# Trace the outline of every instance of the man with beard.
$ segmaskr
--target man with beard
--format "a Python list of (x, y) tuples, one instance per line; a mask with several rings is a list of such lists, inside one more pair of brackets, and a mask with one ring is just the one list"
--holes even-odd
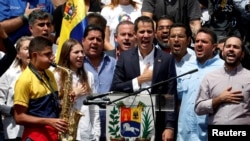
[(172, 18), (168, 16), (164, 15), (159, 18), (159, 19), (156, 23), (156, 27), (155, 38), (157, 42), (156, 47), (164, 51), (165, 52), (170, 53), (170, 48), (168, 43), (169, 39), (168, 38), (169, 34), (169, 30), (171, 26), (174, 23)]
[[(155, 37), (157, 44), (156, 42), (156, 47), (162, 50), (167, 53), (170, 53), (171, 51), (169, 43), (169, 35), (170, 29), (171, 27), (174, 23), (172, 18), (166, 15), (162, 15), (156, 23), (156, 30)], [(191, 49), (194, 47), (190, 47), (191, 40), (190, 38), (187, 45), (187, 51), (193, 55), (194, 55), (194, 51)], [(182, 27), (186, 26), (184, 27), (189, 30), (191, 29), (183, 24)], [(179, 26), (182, 23), (178, 23)], [(190, 37), (191, 38), (191, 34)]]
[(208, 114), (208, 123), (211, 125), (250, 125), (250, 116), (249, 118), (250, 111), (249, 107), (250, 101), (249, 93), (250, 89), (250, 71), (242, 67), (240, 61), (244, 56), (244, 49), (242, 41), (239, 37), (233, 36), (227, 39), (223, 48), (222, 52), (222, 56), (225, 61), (224, 66), (212, 72), (205, 76), (201, 84), (199, 94), (196, 100), (195, 107), (195, 112), (200, 115)]
[(134, 33), (134, 24), (130, 21), (123, 21), (119, 23), (116, 28), (116, 32), (114, 36), (115, 38), (116, 44), (117, 42), (117, 47), (113, 50), (107, 51), (105, 52), (106, 54), (115, 58), (116, 58), (116, 61), (119, 57), (121, 52), (129, 49), (135, 47), (136, 43), (136, 39)]

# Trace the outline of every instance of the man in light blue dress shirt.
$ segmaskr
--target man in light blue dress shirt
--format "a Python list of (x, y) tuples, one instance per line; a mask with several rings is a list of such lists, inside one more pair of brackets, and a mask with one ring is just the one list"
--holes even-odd
[[(179, 23), (175, 23), (170, 27), (169, 34), (169, 38), (168, 43), (170, 47), (171, 53), (175, 58), (175, 64), (177, 76), (178, 76), (196, 68), (198, 68), (186, 64), (189, 64), (187, 63), (194, 60), (195, 59), (194, 50), (188, 48), (191, 41), (191, 35), (192, 35), (191, 31), (185, 24)], [(189, 78), (190, 76), (191, 75), (186, 75), (178, 78), (177, 79), (177, 85), (178, 97), (178, 101), (180, 102), (182, 98), (182, 92), (181, 92), (183, 89), (187, 84), (182, 84), (186, 82), (185, 80)]]
[(193, 68), (198, 68), (198, 72), (189, 75), (185, 77), (185, 82), (183, 86), (177, 90), (182, 94), (182, 99), (179, 114), (178, 122), (178, 126), (177, 141), (207, 141), (207, 115), (199, 116), (194, 111), (195, 102), (198, 92), (201, 81), (203, 79), (204, 75), (224, 65), (224, 61), (220, 59), (219, 55), (215, 53), (216, 46), (217, 40), (216, 34), (210, 30), (205, 28), (201, 28), (198, 32), (196, 36), (194, 46), (195, 44), (194, 50), (195, 48), (196, 59), (187, 63), (187, 65)]

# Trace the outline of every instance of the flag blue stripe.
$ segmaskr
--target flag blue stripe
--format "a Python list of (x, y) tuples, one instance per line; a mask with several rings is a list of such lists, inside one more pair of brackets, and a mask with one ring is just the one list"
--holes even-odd
[(87, 27), (88, 21), (87, 23), (87, 18), (85, 17), (84, 19), (73, 28), (70, 34), (70, 38), (72, 38), (78, 40), (81, 44), (83, 36), (86, 25)]

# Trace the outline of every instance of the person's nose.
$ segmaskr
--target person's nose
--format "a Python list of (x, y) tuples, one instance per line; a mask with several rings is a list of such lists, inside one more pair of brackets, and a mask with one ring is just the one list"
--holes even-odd
[(83, 51), (82, 53), (81, 51), (79, 54), (79, 57), (83, 57), (84, 55)]
[(176, 35), (174, 38), (175, 41), (178, 41), (179, 37)]
[(145, 32), (144, 35), (144, 37), (149, 37), (149, 33), (147, 32)]
[(50, 57), (50, 59), (51, 61), (55, 61), (55, 55), (53, 53)]
[(98, 42), (96, 38), (92, 40), (93, 43), (97, 43)]
[(202, 47), (202, 43), (203, 42), (199, 41), (195, 43), (198, 47)]
[(170, 31), (166, 28), (163, 28), (162, 32), (164, 33), (168, 33)]

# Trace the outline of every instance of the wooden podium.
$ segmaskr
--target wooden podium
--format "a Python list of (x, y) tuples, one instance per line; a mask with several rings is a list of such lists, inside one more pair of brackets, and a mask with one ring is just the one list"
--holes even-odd
[[(160, 97), (153, 94), (150, 95), (146, 94), (142, 94), (134, 96), (130, 96), (111, 104), (106, 106), (106, 133), (107, 141), (155, 141), (155, 112), (160, 110), (165, 111), (173, 111), (174, 108), (173, 105), (174, 100), (172, 95), (165, 94)], [(107, 97), (112, 101), (119, 99), (123, 97), (128, 96), (128, 94), (117, 94), (112, 94)]]

